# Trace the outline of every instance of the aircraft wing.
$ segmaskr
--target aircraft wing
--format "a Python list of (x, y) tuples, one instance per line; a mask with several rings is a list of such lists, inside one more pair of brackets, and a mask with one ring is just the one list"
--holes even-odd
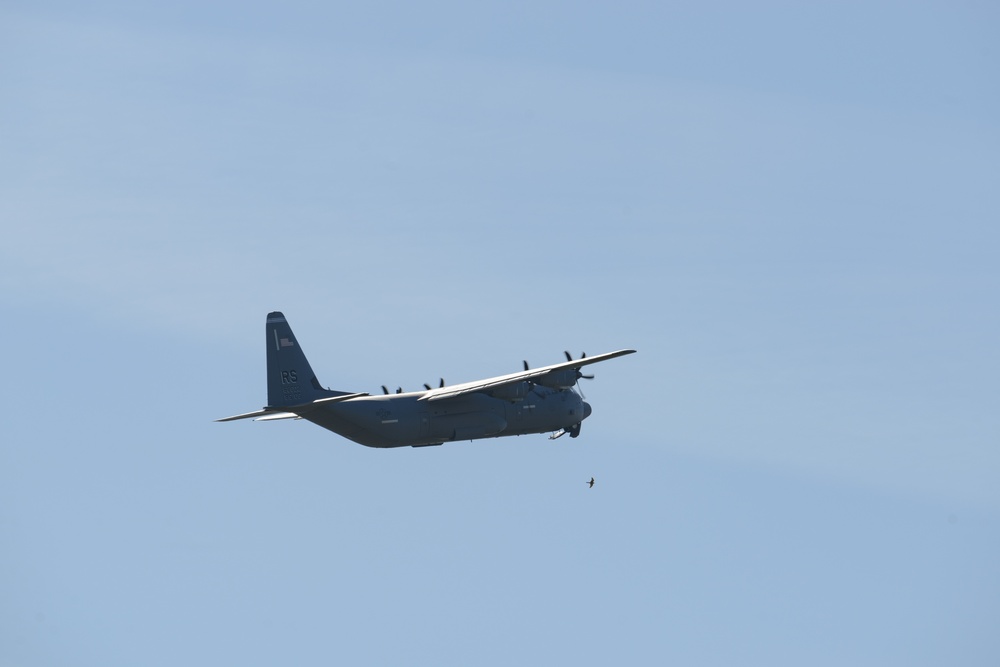
[(578, 369), (583, 366), (591, 364), (636, 352), (636, 350), (626, 349), (571, 361), (472, 382), (432, 389), (426, 392), (419, 400), (434, 401), (487, 390), (505, 385), (538, 378), (549, 373), (572, 369)]

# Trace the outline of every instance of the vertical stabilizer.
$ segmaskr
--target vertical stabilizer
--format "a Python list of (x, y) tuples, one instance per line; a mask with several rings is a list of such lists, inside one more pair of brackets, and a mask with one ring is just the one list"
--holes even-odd
[(336, 392), (322, 388), (283, 314), (277, 311), (269, 313), (266, 320), (267, 374), (268, 407), (300, 405), (321, 398), (343, 395), (345, 392)]

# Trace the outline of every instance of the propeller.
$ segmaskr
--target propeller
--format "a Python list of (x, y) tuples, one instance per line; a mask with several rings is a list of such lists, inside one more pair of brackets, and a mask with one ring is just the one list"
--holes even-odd
[[(439, 388), (443, 388), (445, 386), (445, 382), (443, 378), (440, 378)], [(424, 386), (426, 390), (430, 391), (432, 388), (428, 383), (424, 383), (423, 386)]]
[(381, 387), (384, 393), (384, 394), (388, 395), (390, 393), (388, 389), (385, 385), (382, 385)]
[[(593, 380), (596, 376), (584, 374), (578, 368), (576, 371), (577, 376), (576, 391), (579, 392), (580, 396), (585, 399), (585, 395), (579, 385), (578, 379), (582, 379)], [(568, 362), (574, 361), (570, 352), (568, 351), (563, 351)], [(571, 432), (571, 437), (576, 437), (579, 433), (579, 428), (577, 427), (575, 434)], [(586, 352), (581, 352), (580, 361), (586, 358)]]
[[(592, 380), (596, 377), (593, 375), (587, 375), (580, 372), (579, 378), (590, 380)], [(564, 353), (568, 362), (574, 361), (569, 351), (564, 351)], [(586, 358), (586, 353), (582, 351), (580, 358), (582, 360)]]

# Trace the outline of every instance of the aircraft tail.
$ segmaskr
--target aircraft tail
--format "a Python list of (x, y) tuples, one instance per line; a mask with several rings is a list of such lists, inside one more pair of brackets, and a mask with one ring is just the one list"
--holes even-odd
[(267, 377), (268, 407), (275, 407), (301, 405), (320, 399), (345, 395), (346, 392), (331, 391), (321, 386), (306, 357), (283, 314), (276, 311), (268, 314), (266, 321), (267, 349)]

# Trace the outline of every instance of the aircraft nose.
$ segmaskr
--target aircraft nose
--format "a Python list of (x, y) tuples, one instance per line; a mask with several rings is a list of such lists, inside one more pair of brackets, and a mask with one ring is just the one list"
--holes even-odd
[(583, 402), (584, 415), (583, 418), (585, 419), (591, 415), (592, 411), (592, 409), (589, 403), (585, 402)]

